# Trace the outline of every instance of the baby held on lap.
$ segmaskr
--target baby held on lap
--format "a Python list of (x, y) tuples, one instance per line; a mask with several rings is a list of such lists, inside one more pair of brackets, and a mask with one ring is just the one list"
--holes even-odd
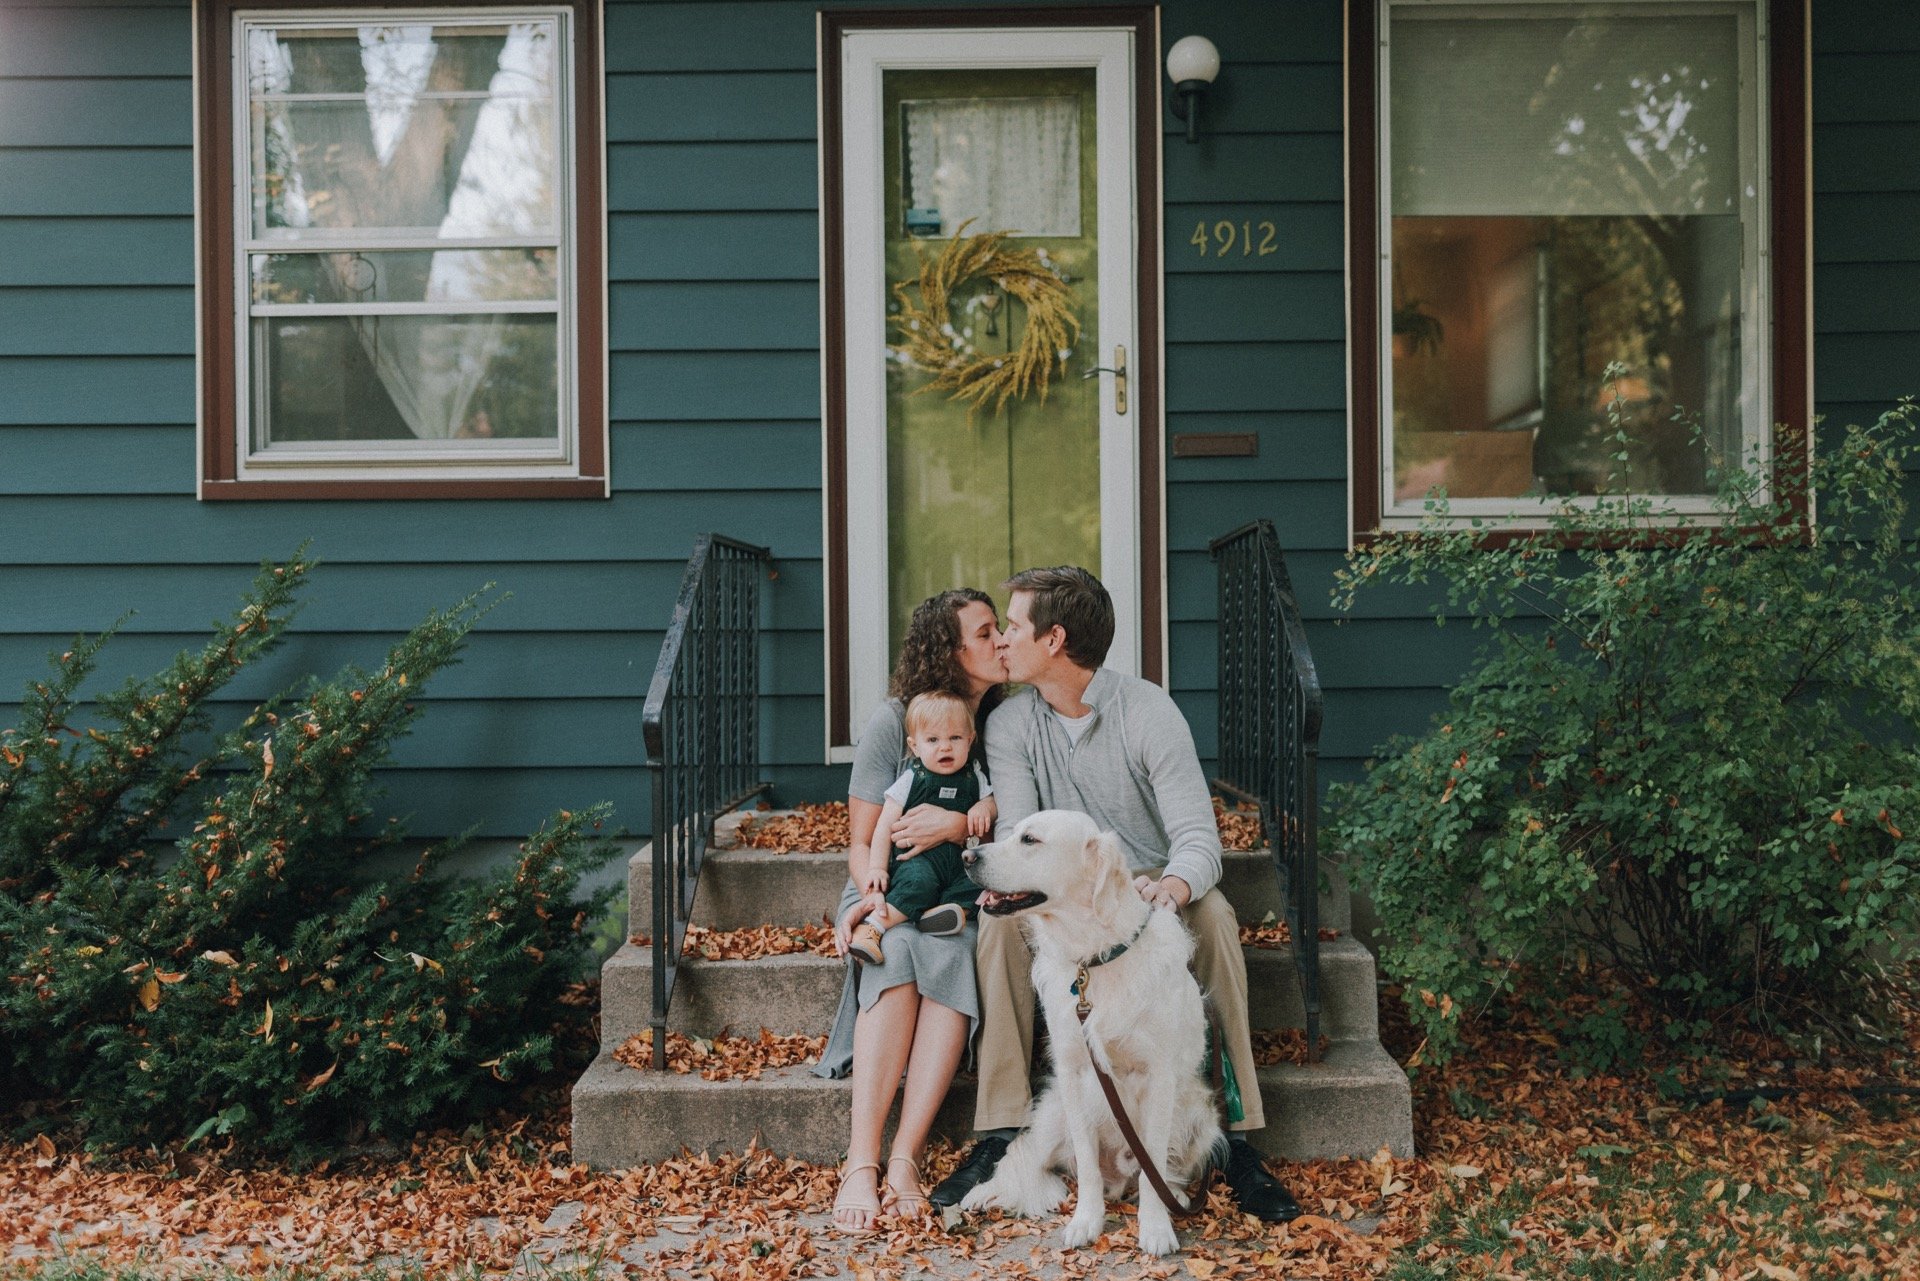
[(915, 855), (902, 855), (893, 849), (889, 833), (902, 814), (923, 802), (966, 815), (968, 835), (977, 839), (991, 833), (997, 812), (988, 781), (971, 756), (975, 737), (971, 711), (965, 699), (939, 691), (917, 695), (907, 707), (905, 721), (909, 749), (915, 759), (889, 789), (869, 848), (850, 851), (850, 873), (863, 894), (848, 951), (865, 964), (883, 964), (882, 934), (910, 920), (923, 932), (940, 935), (957, 934), (966, 927), (979, 889), (966, 879), (959, 845), (948, 841)]

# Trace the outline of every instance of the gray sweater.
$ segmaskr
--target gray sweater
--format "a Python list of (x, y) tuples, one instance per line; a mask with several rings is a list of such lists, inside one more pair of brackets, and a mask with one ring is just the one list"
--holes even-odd
[(999, 810), (995, 835), (1005, 840), (1014, 824), (1042, 808), (1081, 810), (1122, 840), (1133, 871), (1177, 875), (1190, 886), (1195, 900), (1215, 886), (1221, 874), (1221, 846), (1211, 798), (1187, 722), (1167, 692), (1147, 681), (1098, 668), (1082, 699), (1093, 708), (1093, 719), (1075, 747), (1045, 701), (1031, 688), (1014, 695), (991, 714), (987, 736), (987, 755)]

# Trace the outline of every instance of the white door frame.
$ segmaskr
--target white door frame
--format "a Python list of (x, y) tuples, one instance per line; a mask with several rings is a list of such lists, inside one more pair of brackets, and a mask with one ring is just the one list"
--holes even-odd
[[(1066, 27), (1042, 29), (930, 28), (848, 31), (841, 44), (841, 213), (844, 266), (847, 520), (847, 582), (857, 587), (864, 608), (849, 611), (847, 642), (851, 728), (855, 736), (884, 696), (893, 657), (888, 651), (886, 352), (882, 83), (885, 71), (901, 69), (1094, 67), (1097, 137), (1098, 333), (1081, 335), (1082, 350), (1098, 359), (1076, 361), (1076, 371), (1111, 364), (1116, 345), (1128, 348), (1130, 376), (1140, 369), (1137, 265), (1135, 43), (1134, 28)], [(1130, 388), (1128, 413), (1116, 414), (1111, 376), (1102, 375), (1100, 442), (1101, 577), (1113, 599), (1119, 625), (1106, 665), (1127, 674), (1140, 673), (1142, 647), (1139, 388)], [(850, 745), (828, 743), (830, 760), (851, 760)]]

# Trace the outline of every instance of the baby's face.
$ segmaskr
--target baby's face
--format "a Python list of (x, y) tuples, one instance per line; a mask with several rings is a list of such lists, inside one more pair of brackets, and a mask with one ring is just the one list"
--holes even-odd
[(970, 728), (958, 723), (947, 723), (921, 727), (912, 737), (912, 749), (917, 758), (931, 771), (943, 775), (958, 772), (967, 763), (974, 736)]

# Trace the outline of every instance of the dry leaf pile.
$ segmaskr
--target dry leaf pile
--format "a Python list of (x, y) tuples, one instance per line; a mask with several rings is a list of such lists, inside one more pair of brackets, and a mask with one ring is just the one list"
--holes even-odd
[[(1278, 949), (1290, 946), (1292, 940), (1290, 924), (1283, 920), (1277, 920), (1270, 917), (1257, 924), (1244, 922), (1240, 924), (1240, 940), (1243, 946), (1251, 946), (1268, 949)], [(1320, 926), (1316, 931), (1316, 937), (1322, 942), (1336, 941), (1340, 936), (1340, 930)]]
[(1220, 797), (1214, 797), (1213, 806), (1223, 848), (1230, 851), (1249, 851), (1265, 848), (1266, 844), (1257, 806), (1239, 804), (1229, 807)]
[[(835, 955), (832, 927), (824, 925), (767, 925), (720, 931), (689, 924), (683, 944), (682, 956), (698, 956), (709, 961), (749, 961), (775, 956), (805, 953), (828, 957)], [(651, 936), (639, 933), (629, 940), (636, 946), (650, 946)]]
[(736, 839), (745, 847), (771, 852), (847, 850), (851, 843), (851, 827), (848, 809), (844, 802), (802, 803), (790, 811), (771, 816), (747, 815), (740, 823)]
[[(741, 846), (771, 852), (847, 850), (851, 843), (851, 823), (845, 802), (801, 803), (789, 811), (769, 815), (751, 814), (741, 819), (736, 838)], [(1245, 805), (1228, 806), (1216, 796), (1213, 804), (1224, 850), (1247, 851), (1266, 848), (1257, 807)]]
[[(777, 1035), (763, 1028), (753, 1037), (724, 1033), (709, 1039), (668, 1031), (667, 1068), (677, 1074), (697, 1073), (707, 1081), (758, 1080), (765, 1070), (816, 1062), (825, 1047), (827, 1036)], [(653, 1030), (648, 1029), (626, 1041), (614, 1051), (614, 1058), (627, 1066), (643, 1070), (653, 1070)]]
[[(1255, 1062), (1262, 1067), (1282, 1064), (1304, 1064), (1308, 1062), (1306, 1037), (1304, 1029), (1297, 1028), (1253, 1029), (1251, 1036)], [(1319, 1038), (1322, 1055), (1329, 1044), (1328, 1037), (1324, 1033)]]

